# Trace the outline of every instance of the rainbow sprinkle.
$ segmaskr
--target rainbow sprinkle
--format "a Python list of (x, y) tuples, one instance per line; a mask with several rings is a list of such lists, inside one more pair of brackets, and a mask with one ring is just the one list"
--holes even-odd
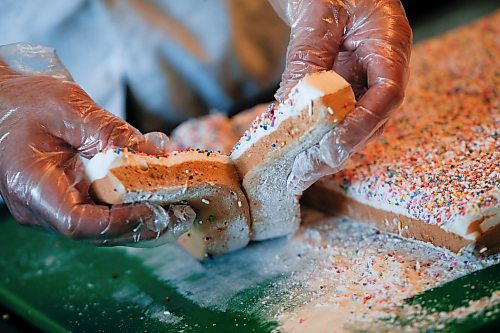
[[(237, 150), (241, 147), (242, 143), (251, 141), (256, 134), (258, 130), (262, 130), (266, 131), (271, 128), (274, 128), (276, 121), (277, 113), (276, 115), (277, 108), (275, 104), (276, 103), (272, 103), (263, 114), (257, 117), (256, 118), (249, 129), (245, 131), (244, 135), (241, 138), (234, 146), (231, 151), (231, 153)], [(276, 144), (273, 144), (272, 147), (276, 147)]]
[(121, 147), (112, 145), (107, 148), (100, 150), (99, 149), (99, 153), (105, 153), (108, 151), (112, 151), (116, 154), (126, 153), (130, 153), (135, 155), (156, 158), (167, 158), (170, 156), (176, 156), (185, 153), (192, 152), (205, 155), (208, 157), (211, 155), (225, 155), (218, 151), (212, 151), (198, 148), (194, 149), (189, 147), (183, 150), (178, 150), (172, 151), (162, 155), (153, 155), (135, 151), (135, 150), (129, 147)]
[(406, 212), (409, 217), (440, 225), (451, 223), (461, 216), (471, 215), (486, 216), (498, 205), (500, 168), (499, 113), (498, 89), (500, 85), (500, 73), (497, 68), (500, 61), (499, 43), (500, 27), (497, 23), (500, 17), (498, 12), (495, 19), (475, 23), (473, 28), (460, 29), (416, 46), (412, 55), (411, 74), (404, 105), (391, 121), (383, 135), (369, 144), (363, 151), (355, 156), (344, 171), (321, 180), (330, 186), (337, 187), (353, 198), (392, 206)]

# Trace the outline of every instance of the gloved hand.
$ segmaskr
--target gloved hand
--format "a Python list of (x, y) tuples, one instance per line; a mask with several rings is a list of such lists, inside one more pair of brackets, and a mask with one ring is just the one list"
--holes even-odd
[(85, 179), (80, 156), (90, 158), (100, 150), (111, 145), (132, 147), (137, 150), (153, 154), (164, 154), (169, 139), (163, 134), (156, 133), (143, 136), (138, 130), (99, 107), (91, 99), (71, 78), (51, 49), (27, 44), (14, 44), (0, 47), (0, 173), (1, 177), (0, 192), (13, 216), (20, 223), (55, 231), (74, 239), (82, 239), (104, 245), (114, 245), (134, 243), (145, 240), (156, 240), (160, 242), (176, 238), (189, 228), (195, 217), (194, 211), (188, 206), (177, 206), (166, 209), (159, 206), (140, 204), (108, 206), (94, 204), (88, 194), (89, 183)]
[(282, 18), (286, 19), (291, 27), (290, 43), (288, 48), (286, 69), (283, 74), (281, 86), (276, 95), (278, 101), (283, 102), (291, 89), (304, 74), (324, 70), (334, 70), (348, 81), (354, 89), (358, 102), (354, 111), (335, 129), (325, 135), (319, 144), (304, 152), (296, 158), (288, 183), (289, 190), (299, 194), (322, 176), (338, 172), (351, 155), (365, 145), (367, 141), (381, 132), (390, 115), (402, 102), (408, 78), (408, 69), (412, 40), (412, 34), (402, 6), (399, 0), (270, 0)]

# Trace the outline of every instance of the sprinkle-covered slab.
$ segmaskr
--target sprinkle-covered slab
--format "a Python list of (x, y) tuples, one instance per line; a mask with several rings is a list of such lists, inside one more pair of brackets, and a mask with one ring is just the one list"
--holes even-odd
[(434, 225), (469, 242), (474, 242), (481, 238), (487, 230), (492, 231), (499, 223), (498, 208), (500, 164), (499, 160), (500, 142), (498, 135), (500, 117), (498, 91), (500, 84), (500, 73), (497, 68), (500, 61), (500, 11), (474, 24), (419, 44), (412, 53), (411, 74), (403, 106), (393, 117), (383, 135), (372, 142), (360, 153), (355, 156), (344, 171), (321, 180), (319, 185), (324, 189), (336, 191), (357, 202), (379, 211), (386, 211), (430, 225)]

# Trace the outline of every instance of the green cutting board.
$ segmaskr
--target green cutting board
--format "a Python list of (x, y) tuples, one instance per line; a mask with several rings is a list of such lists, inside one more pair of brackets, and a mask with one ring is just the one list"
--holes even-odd
[[(132, 332), (270, 332), (277, 327), (277, 323), (268, 320), (271, 314), (255, 311), (256, 307), (275, 286), (289, 278), (288, 274), (281, 271), (263, 273), (259, 271), (258, 251), (265, 247), (266, 251), (278, 251), (286, 245), (287, 240), (280, 240), (254, 245), (234, 255), (225, 256), (203, 263), (196, 262), (180, 249), (173, 245), (150, 249), (100, 248), (46, 234), (20, 226), (11, 220), (0, 223), (0, 302), (42, 330), (53, 332), (109, 332), (113, 331)], [(496, 290), (500, 290), (500, 265), (496, 265), (456, 280), (407, 300), (408, 306), (420, 305), (429, 312), (450, 311), (472, 300), (491, 295)], [(460, 321), (450, 321), (438, 331), (467, 332), (494, 327), (500, 319), (500, 310), (497, 306), (487, 307)], [(224, 309), (192, 301), (189, 294), (198, 292), (211, 298), (206, 304), (217, 304), (217, 297), (225, 297), (225, 290), (232, 287), (231, 282), (248, 284), (238, 286), (239, 290), (223, 302), (229, 306)], [(201, 289), (192, 286), (201, 285), (210, 286), (206, 278), (216, 270), (219, 282), (221, 277), (228, 277), (227, 285)], [(183, 270), (181, 262), (194, 271), (181, 281), (176, 280), (176, 269)], [(413, 312), (411, 318), (399, 317), (393, 325), (405, 327), (407, 320), (419, 320), (419, 314)], [(240, 259), (248, 255), (254, 258), (249, 265)], [(177, 267), (174, 271), (167, 268), (170, 262)], [(275, 293), (275, 302), (281, 302), (280, 295)], [(154, 270), (156, 260), (157, 267), (163, 271)], [(192, 288), (187, 290), (183, 282)], [(471, 290), (471, 285), (478, 286)]]
[[(131, 332), (234, 332), (236, 328), (241, 332), (269, 332), (276, 324), (262, 320), (258, 315), (230, 310), (223, 311), (201, 307), (180, 294), (168, 281), (161, 281), (136, 257), (127, 255), (123, 250), (100, 248), (41, 233), (17, 225), (12, 221), (0, 224), (0, 302), (43, 330), (53, 332), (110, 332), (114, 331)], [(178, 317), (183, 317), (182, 322), (176, 322)], [(183, 255), (176, 248), (172, 251)], [(190, 279), (197, 279), (196, 272)]]

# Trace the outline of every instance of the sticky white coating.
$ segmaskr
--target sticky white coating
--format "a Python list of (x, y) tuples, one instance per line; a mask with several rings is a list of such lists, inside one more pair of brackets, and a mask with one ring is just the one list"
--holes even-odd
[(309, 106), (312, 101), (327, 95), (333, 94), (340, 90), (350, 86), (346, 80), (333, 71), (324, 71), (308, 75), (298, 82), (296, 86), (291, 91), (290, 96), (287, 102), (280, 105), (274, 112), (274, 122), (265, 126), (261, 124), (264, 114), (256, 119), (250, 128), (234, 147), (230, 155), (232, 159), (237, 159), (247, 151), (253, 144), (261, 138), (275, 131), (283, 121), (299, 114), (305, 108)]
[[(477, 220), (483, 219), (479, 226), (480, 226), (482, 232), (484, 232), (500, 223), (500, 207), (492, 207), (479, 213), (470, 213), (463, 216), (459, 216), (452, 222), (446, 223), (440, 226), (445, 231), (454, 233), (462, 237), (467, 240), (474, 241), (478, 239), (481, 235), (477, 232), (470, 232), (469, 228), (472, 223)], [(392, 205), (392, 204), (371, 198), (367, 198), (354, 192), (347, 193), (342, 194), (353, 199), (354, 200), (376, 209), (391, 212), (395, 214), (415, 218), (408, 213), (408, 210), (401, 206)], [(383, 192), (383, 189), (379, 189), (379, 192)]]
[(166, 156), (159, 157), (148, 155), (129, 153), (124, 153), (115, 149), (108, 149), (97, 154), (90, 160), (82, 159), (88, 177), (91, 182), (105, 177), (110, 169), (129, 165), (147, 168), (149, 163), (156, 164), (160, 164), (168, 167), (185, 162), (201, 160), (224, 163), (232, 163), (228, 156), (212, 152), (207, 152), (194, 150), (182, 151), (175, 151)]

